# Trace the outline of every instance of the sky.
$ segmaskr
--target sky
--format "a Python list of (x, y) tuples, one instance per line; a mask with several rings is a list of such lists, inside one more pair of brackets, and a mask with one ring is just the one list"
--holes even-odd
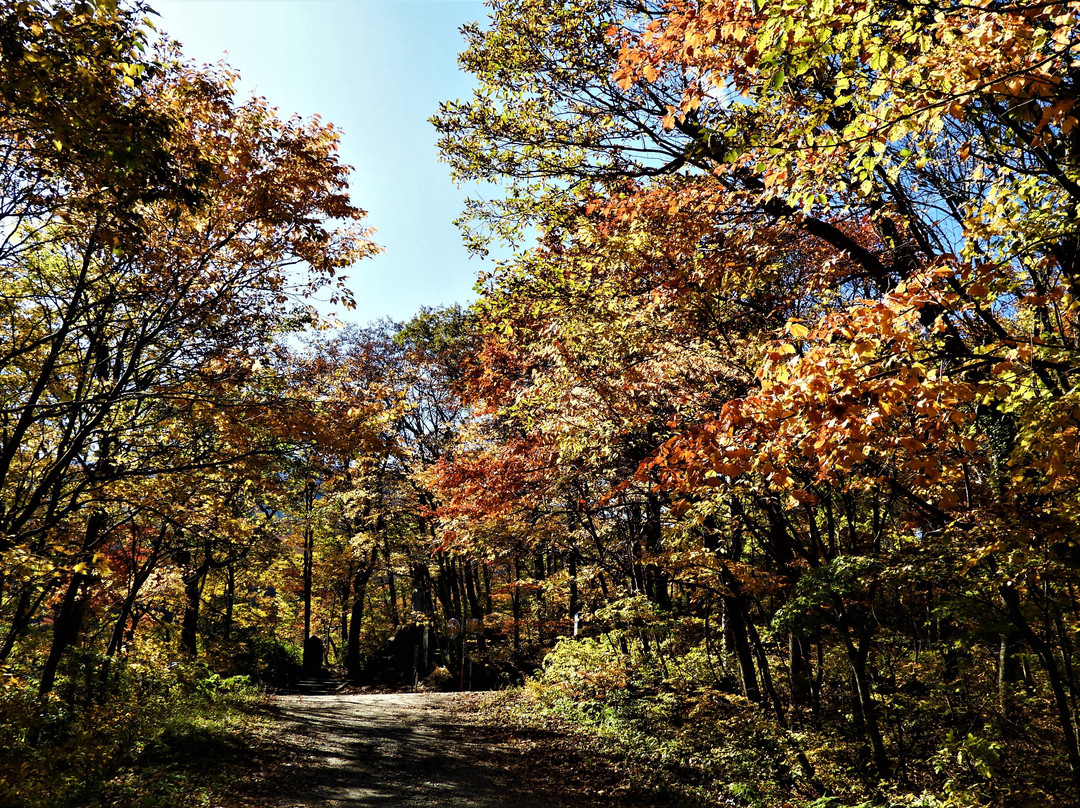
[(468, 255), (453, 220), (459, 216), (468, 190), (455, 188), (446, 165), (438, 162), (435, 131), (428, 121), (441, 101), (468, 98), (473, 80), (458, 69), (457, 54), (464, 47), (459, 28), (465, 22), (487, 19), (484, 3), (470, 0), (149, 0), (158, 15), (154, 26), (181, 42), (184, 56), (200, 64), (226, 60), (242, 76), (241, 93), (262, 95), (284, 116), (317, 114), (343, 131), (340, 159), (354, 168), (351, 190), (353, 203), (367, 211), (366, 225), (376, 228), (374, 239), (385, 251), (356, 265), (347, 275), (359, 306), (353, 312), (335, 311), (342, 321), (364, 324), (384, 317), (406, 321), (422, 307), (471, 302), (477, 273), (491, 263)]

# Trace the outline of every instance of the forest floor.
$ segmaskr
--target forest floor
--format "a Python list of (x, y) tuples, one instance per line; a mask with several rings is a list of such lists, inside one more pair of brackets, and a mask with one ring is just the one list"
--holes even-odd
[(507, 722), (505, 710), (491, 709), (492, 702), (514, 697), (498, 694), (393, 693), (341, 695), (290, 695), (273, 697), (253, 738), (249, 758), (232, 782), (230, 805), (264, 808), (366, 808), (374, 806), (464, 808), (567, 808), (585, 805), (607, 808), (637, 808), (671, 803), (637, 789), (623, 763), (610, 757), (590, 736), (552, 721)]

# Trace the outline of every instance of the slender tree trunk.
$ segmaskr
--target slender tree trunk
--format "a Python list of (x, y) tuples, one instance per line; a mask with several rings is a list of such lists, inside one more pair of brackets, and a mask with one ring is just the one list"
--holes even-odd
[(463, 631), (468, 619), (471, 615), (470, 602), (467, 594), (465, 577), (467, 573), (465, 559), (461, 557), (451, 558), (449, 562), (454, 571), (453, 580), (455, 587), (455, 600), (460, 606), (459, 614), (463, 624)]
[(825, 665), (825, 650), (824, 643), (822, 640), (820, 626), (816, 631), (815, 643), (816, 651), (816, 663), (813, 681), (812, 700), (813, 708), (816, 714), (820, 708), (820, 702), (823, 685)]
[(998, 693), (999, 709), (1006, 711), (1010, 686), (1022, 680), (1023, 673), (1018, 654), (1023, 641), (1019, 632), (1014, 629), (1000, 633), (998, 676)]
[(430, 572), (426, 562), (414, 562), (411, 567), (413, 588), (411, 608), (413, 612), (424, 615), (430, 618), (434, 616), (434, 606), (431, 595), (431, 581)]
[(811, 685), (811, 667), (809, 655), (809, 643), (806, 638), (794, 632), (789, 632), (788, 653), (791, 700), (793, 707), (804, 707), (810, 704), (812, 698)]
[(139, 588), (133, 587), (122, 603), (112, 631), (106, 653), (110, 657), (116, 656), (122, 650), (127, 632), (128, 622), (133, 612), (133, 608), (138, 596)]
[(485, 616), (492, 614), (494, 610), (494, 606), (492, 594), (492, 578), (490, 566), (483, 562), (480, 566), (482, 573), (484, 588), (484, 612)]
[(55, 581), (50, 580), (42, 589), (35, 599), (29, 587), (24, 587), (20, 593), (9, 628), (0, 647), (0, 663), (6, 660), (10, 654), (16, 641), (25, 634), (34, 615), (56, 587)]
[(304, 635), (305, 642), (311, 635), (312, 613), (313, 562), (314, 529), (309, 523), (304, 529), (303, 540), (303, 564), (302, 568)]
[(569, 591), (568, 612), (572, 624), (581, 609), (579, 594), (577, 559), (576, 551), (572, 549), (568, 554), (569, 580)]
[(81, 626), (82, 612), (80, 598), (82, 588), (89, 578), (81, 573), (75, 573), (70, 581), (54, 621), (52, 642), (49, 653), (43, 667), (39, 688), (39, 695), (43, 696), (52, 691), (59, 663), (65, 651), (77, 638)]
[(10, 654), (16, 640), (23, 635), (29, 624), (30, 616), (31, 596), (29, 586), (24, 586), (19, 594), (9, 628), (0, 646), (0, 662), (5, 661)]
[(567, 535), (571, 545), (566, 554), (569, 577), (568, 588), (568, 603), (567, 612), (572, 631), (576, 617), (580, 611), (579, 593), (577, 571), (577, 554), (572, 538), (575, 525), (581, 518), (577, 512), (578, 508), (577, 504), (572, 496), (568, 495), (565, 520)]
[(373, 549), (371, 553), (371, 561), (366, 565), (361, 565), (357, 571), (352, 583), (352, 602), (351, 611), (348, 623), (348, 632), (345, 645), (345, 666), (351, 679), (359, 676), (361, 668), (360, 659), (360, 641), (363, 615), (368, 583), (374, 571), (377, 556), (377, 552)]
[(340, 662), (344, 665), (348, 646), (351, 609), (352, 581), (356, 572), (351, 561), (349, 568), (341, 583), (340, 612)]
[[(126, 636), (128, 636), (127, 626), (142, 587), (156, 568), (166, 532), (166, 527), (162, 526), (156, 541), (152, 546), (151, 554), (142, 564), (137, 566), (127, 594), (121, 605), (120, 612), (115, 624), (107, 650), (107, 655), (111, 657), (117, 655), (122, 650)], [(134, 633), (133, 625), (130, 634)], [(135, 552), (133, 547), (133, 558)]]
[(314, 548), (314, 535), (313, 514), (316, 495), (316, 483), (311, 479), (304, 484), (303, 499), (305, 511), (305, 520), (303, 532), (302, 583), (302, 597), (304, 626), (303, 631), (303, 654), (302, 663), (305, 671), (315, 671), (321, 668), (322, 659), (315, 659), (311, 656), (317, 652), (320, 644), (309, 643), (312, 633), (312, 607)]
[(758, 703), (763, 701), (761, 692), (758, 686), (752, 651), (749, 640), (745, 615), (740, 598), (732, 596), (723, 596), (727, 626), (730, 632), (738, 665), (743, 693), (751, 701)]
[(445, 570), (452, 606), (452, 614), (463, 622), (465, 618), (464, 599), (462, 595), (460, 577), (455, 559), (449, 556), (446, 560)]
[[(650, 600), (666, 613), (672, 610), (672, 604), (668, 576), (660, 566), (654, 563), (648, 563), (641, 568), (646, 593)], [(645, 549), (652, 556), (662, 551), (663, 539), (660, 503), (656, 497), (650, 495), (646, 504), (643, 530)]]
[(513, 582), (511, 603), (512, 607), (513, 625), (513, 650), (516, 657), (520, 659), (521, 651), (521, 619), (522, 613), (520, 597), (520, 560), (515, 556), (513, 562), (514, 579)]
[(439, 570), (436, 580), (436, 601), (441, 606), (443, 614), (443, 619), (448, 622), (452, 619), (456, 617), (453, 602), (453, 596), (451, 590), (450, 578), (447, 572), (444, 558), (440, 555), (438, 559), (439, 565)]
[(1060, 726), (1062, 730), (1074, 788), (1080, 802), (1080, 747), (1065, 684), (1062, 678), (1053, 650), (1046, 641), (1037, 634), (1023, 614), (1018, 593), (1011, 586), (1001, 586), (999, 592), (1008, 609), (1011, 618), (1015, 626), (1038, 657), (1047, 676), (1048, 683), (1052, 692)]
[[(81, 627), (82, 613), (81, 591), (90, 578), (82, 572), (74, 572), (54, 621), (52, 641), (49, 653), (44, 664), (38, 693), (42, 696), (52, 691), (60, 660), (68, 647), (76, 641)], [(100, 543), (103, 537), (107, 518), (102, 510), (97, 509), (92, 512), (87, 521), (82, 550), (80, 555), (89, 555)]]
[[(869, 637), (863, 635), (857, 645), (852, 639), (850, 627), (845, 624), (839, 627), (853, 677), (854, 693), (856, 698), (862, 725), (863, 733), (870, 745), (876, 770), (880, 778), (887, 779), (891, 776), (891, 768), (884, 744), (877, 715), (877, 707), (870, 684), (867, 663), (869, 652)], [(844, 618), (843, 610), (838, 607), (837, 612)]]
[(483, 611), (481, 607), (477, 591), (477, 584), (475, 570), (475, 564), (471, 560), (463, 559), (464, 577), (465, 589), (470, 609), (470, 616), (474, 619), (481, 619), (483, 615)]
[(384, 533), (383, 542), (383, 556), (385, 560), (388, 592), (388, 602), (390, 609), (390, 615), (395, 633), (401, 624), (401, 616), (398, 608), (397, 595), (397, 585), (396, 576), (393, 569), (389, 541)]
[[(712, 593), (706, 592), (705, 609), (703, 618), (703, 627), (706, 657), (706, 661), (715, 682), (719, 682), (721, 677), (714, 664), (714, 658), (716, 655), (714, 648), (712, 624), (710, 620), (712, 616)], [(723, 660), (721, 664), (723, 667)]]
[(225, 640), (229, 640), (231, 637), (234, 615), (235, 589), (235, 564), (229, 563), (226, 568), (225, 614), (223, 632)]
[[(544, 622), (545, 600), (542, 594), (542, 590), (538, 590), (534, 598), (538, 645), (543, 646), (545, 642), (545, 627)], [(538, 551), (535, 556), (535, 575), (537, 582), (542, 583), (545, 579), (547, 574), (544, 556), (542, 551)]]
[(772, 706), (778, 722), (781, 726), (786, 726), (786, 720), (782, 703), (775, 689), (769, 666), (767, 654), (759, 634), (751, 621), (746, 619), (747, 633), (752, 645), (758, 664), (762, 686), (769, 702)]
[(209, 560), (192, 570), (182, 576), (184, 585), (185, 603), (181, 624), (180, 639), (181, 650), (190, 657), (196, 657), (198, 649), (198, 625), (201, 608), (201, 598), (202, 584), (209, 570)]

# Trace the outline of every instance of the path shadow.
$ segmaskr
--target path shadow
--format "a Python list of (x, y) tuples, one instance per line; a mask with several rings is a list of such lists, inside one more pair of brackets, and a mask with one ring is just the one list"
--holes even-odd
[[(432, 806), (483, 808), (551, 808), (555, 803), (545, 787), (538, 790), (532, 778), (521, 778), (523, 756), (506, 746), (505, 733), (463, 722), (444, 710), (428, 707), (403, 707), (392, 698), (380, 705), (378, 697), (309, 696), (279, 700), (276, 711), (290, 765), (274, 768), (247, 790), (249, 796), (268, 806), (339, 806), (353, 808)], [(526, 740), (526, 744), (538, 744), (550, 739), (539, 737)]]

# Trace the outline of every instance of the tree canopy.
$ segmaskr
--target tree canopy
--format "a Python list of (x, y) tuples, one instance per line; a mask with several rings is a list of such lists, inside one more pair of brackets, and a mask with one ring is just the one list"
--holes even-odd
[(229, 68), (193, 69), (168, 47), (149, 48), (142, 4), (43, 2), (10, 3), (0, 15), (3, 277), (0, 281), (0, 662), (45, 698), (87, 702), (124, 667), (175, 656), (282, 685), (330, 664), (358, 683), (462, 689), (535, 680), (548, 705), (639, 739), (662, 718), (674, 735), (656, 748), (702, 773), (688, 804), (985, 806), (1074, 801), (1080, 793), (1077, 514), (1080, 510), (1077, 320), (1080, 277), (1079, 3), (924, 0), (488, 0), (489, 22), (465, 27), (462, 65), (478, 82), (472, 98), (445, 103), (432, 120), (456, 179), (490, 184), (462, 213), (465, 238), (476, 251), (499, 239), (518, 249), (481, 280), (473, 307), (423, 310), (411, 321), (323, 331), (305, 298), (324, 288), (348, 306), (341, 271), (375, 251), (335, 153), (339, 132), (320, 120), (283, 119), (263, 99), (238, 100)]

